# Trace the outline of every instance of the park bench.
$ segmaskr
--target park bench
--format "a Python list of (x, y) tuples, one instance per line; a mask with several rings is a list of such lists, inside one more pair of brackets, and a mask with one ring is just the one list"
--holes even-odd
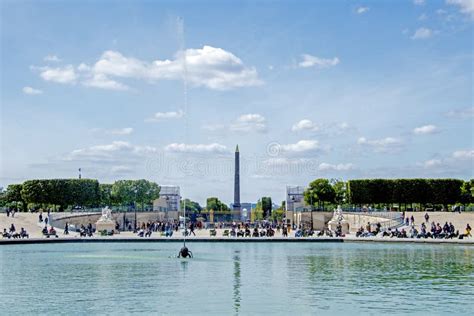
[(58, 236), (56, 232), (51, 233), (47, 232), (48, 233), (43, 233), (43, 237), (44, 235), (47, 239), (48, 238), (51, 236), (56, 236), (54, 237), (58, 238)]
[(113, 236), (114, 232), (112, 231), (108, 232), (107, 230), (104, 230), (100, 231), (100, 236)]

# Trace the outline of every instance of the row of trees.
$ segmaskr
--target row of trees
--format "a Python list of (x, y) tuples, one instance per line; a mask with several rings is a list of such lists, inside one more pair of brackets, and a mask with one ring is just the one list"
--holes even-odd
[(12, 204), (24, 210), (28, 208), (58, 206), (60, 211), (68, 207), (79, 207), (118, 206), (141, 204), (143, 210), (144, 205), (151, 203), (155, 199), (159, 197), (160, 187), (156, 183), (145, 180), (121, 180), (111, 184), (99, 184), (98, 180), (88, 179), (44, 179), (40, 180), (28, 180), (21, 184), (17, 184), (9, 185), (6, 192), (2, 197), (2, 202)]
[(474, 186), (474, 180), (466, 182), (458, 179), (373, 179), (369, 180), (350, 180), (348, 183), (349, 195), (351, 203), (355, 204), (374, 203), (383, 203), (388, 204), (392, 203), (405, 204), (418, 203), (425, 204), (429, 203), (442, 205), (447, 208), (447, 205), (457, 203), (468, 204), (473, 202)]
[(315, 207), (324, 209), (324, 204), (328, 203), (343, 204), (348, 203), (357, 205), (366, 204), (409, 204), (414, 203), (443, 205), (446, 209), (448, 205), (458, 203), (466, 205), (474, 202), (474, 180), (466, 181), (455, 179), (373, 179), (351, 180), (347, 182), (337, 180), (317, 179), (310, 183), (308, 188), (304, 191), (304, 199), (307, 204)]

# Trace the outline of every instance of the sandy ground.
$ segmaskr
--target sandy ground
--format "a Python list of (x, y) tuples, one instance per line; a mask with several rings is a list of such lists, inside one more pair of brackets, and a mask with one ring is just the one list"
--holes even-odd
[[(6, 228), (8, 229), (13, 222), (18, 232), (22, 226), (26, 229), (31, 238), (46, 238), (42, 236), (41, 230), (44, 225), (38, 222), (38, 214), (24, 213), (16, 213), (14, 217), (7, 217), (5, 213), (0, 213), (0, 229)], [(459, 229), (460, 233), (464, 233), (467, 222), (472, 226), (474, 226), (474, 213), (460, 213), (444, 212), (429, 212), (430, 222), (434, 221), (442, 226), (446, 222), (452, 222), (456, 229)], [(405, 216), (410, 216), (413, 214), (417, 228), (424, 220), (424, 213), (418, 212), (413, 213), (407, 212)], [(66, 237), (75, 238), (79, 238), (78, 233), (72, 232), (68, 235), (63, 235), (63, 228), (56, 228), (60, 239)], [(121, 232), (121, 233), (109, 238), (132, 238), (137, 236), (130, 232)], [(196, 230), (195, 233), (198, 238), (210, 237), (209, 230), (202, 229), (204, 230)], [(175, 232), (173, 238), (182, 238), (181, 232)], [(222, 237), (223, 230), (217, 229), (217, 237)], [(152, 238), (160, 237), (160, 233), (153, 233)], [(281, 233), (276, 233), (275, 237), (281, 237)], [(289, 236), (294, 236), (294, 232), (292, 230)], [(194, 235), (188, 238), (195, 238)]]

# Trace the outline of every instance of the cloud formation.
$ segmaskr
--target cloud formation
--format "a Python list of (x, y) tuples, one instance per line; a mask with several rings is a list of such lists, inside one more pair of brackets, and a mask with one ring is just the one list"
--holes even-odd
[(385, 137), (387, 138), (369, 140), (365, 137), (361, 137), (357, 140), (357, 144), (363, 146), (371, 148), (376, 152), (385, 152), (392, 151), (399, 148), (400, 147), (402, 143), (399, 139), (391, 137)]
[(319, 163), (318, 170), (321, 171), (348, 171), (353, 169), (354, 167), (354, 165), (352, 163), (340, 164), (321, 163), (320, 165)]
[(298, 153), (306, 152), (311, 151), (320, 150), (321, 148), (318, 141), (316, 140), (301, 140), (296, 143), (292, 144), (281, 145), (281, 149), (283, 152)]
[(318, 131), (319, 129), (319, 127), (309, 119), (303, 119), (293, 125), (291, 129), (291, 130), (295, 132), (307, 130), (308, 131)]
[(45, 56), (43, 60), (47, 62), (59, 62), (62, 60), (55, 55), (48, 55), (46, 56)]
[(335, 66), (339, 64), (340, 62), (339, 58), (337, 57), (330, 59), (321, 58), (307, 54), (303, 54), (301, 55), (302, 59), (298, 64), (299, 67), (306, 68), (310, 67), (323, 68), (327, 68)]
[(356, 13), (359, 14), (363, 14), (369, 11), (370, 9), (369, 7), (365, 7), (361, 6), (362, 7), (358, 7), (356, 10)]
[(166, 152), (183, 153), (225, 153), (229, 151), (226, 146), (217, 143), (205, 144), (191, 144), (177, 143), (173, 143), (168, 145), (164, 148)]
[(261, 133), (266, 132), (266, 119), (262, 115), (254, 113), (246, 114), (239, 116), (235, 122), (230, 126), (230, 131), (247, 132), (257, 132)]
[(113, 141), (112, 143), (103, 145), (97, 145), (85, 148), (74, 150), (63, 159), (67, 161), (76, 161), (80, 160), (100, 162), (123, 160), (134, 157), (136, 158), (145, 156), (145, 155), (158, 152), (156, 148), (149, 146), (137, 146), (125, 141)]
[(474, 158), (474, 149), (472, 150), (460, 150), (453, 152), (452, 157), (456, 159), (463, 160), (473, 160)]
[(474, 19), (474, 1), (472, 0), (446, 0), (446, 3), (449, 5), (453, 5), (459, 7), (460, 12), (467, 15), (472, 19)]
[(415, 40), (420, 39), (426, 39), (431, 38), (434, 34), (434, 33), (431, 29), (423, 27), (419, 27), (411, 37), (411, 39)]
[(38, 95), (43, 93), (43, 91), (39, 89), (37, 89), (27, 86), (25, 86), (22, 90), (24, 94), (33, 95)]
[(117, 51), (105, 51), (93, 65), (82, 63), (76, 67), (69, 65), (62, 67), (39, 67), (40, 75), (44, 80), (60, 83), (74, 83), (79, 80), (85, 86), (103, 89), (116, 90), (128, 90), (129, 88), (126, 84), (118, 81), (118, 79), (126, 80), (128, 79), (143, 80), (147, 82), (153, 82), (161, 80), (183, 80), (184, 66), (186, 66), (186, 79), (191, 86), (204, 87), (216, 90), (225, 90), (243, 87), (259, 86), (263, 83), (258, 77), (257, 69), (246, 66), (237, 56), (223, 49), (205, 45), (201, 48), (195, 49), (188, 49), (184, 52), (177, 53), (174, 59), (156, 60), (149, 62), (132, 57), (127, 57)]
[(426, 125), (415, 128), (414, 127), (413, 133), (417, 135), (432, 134), (436, 133), (438, 130), (438, 128), (434, 125), (433, 125), (429, 124), (431, 125)]
[(177, 110), (179, 111), (159, 112), (155, 113), (154, 116), (145, 120), (147, 122), (156, 122), (173, 119), (179, 119), (183, 117), (184, 116), (184, 112), (181, 110)]
[(67, 65), (63, 67), (50, 67), (46, 66), (37, 68), (40, 70), (40, 75), (43, 80), (48, 81), (54, 82), (62, 84), (73, 84), (77, 82), (78, 76), (73, 66), (71, 65)]

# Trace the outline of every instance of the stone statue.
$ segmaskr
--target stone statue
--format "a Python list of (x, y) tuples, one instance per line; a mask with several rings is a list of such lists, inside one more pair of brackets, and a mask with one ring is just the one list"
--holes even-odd
[(99, 220), (100, 221), (111, 221), (112, 219), (111, 211), (106, 205), (106, 207), (102, 209), (102, 214)]
[(106, 207), (102, 209), (102, 214), (101, 216), (96, 223), (96, 231), (101, 232), (105, 231), (108, 233), (113, 233), (115, 229), (115, 225), (116, 225), (115, 221), (112, 217), (111, 210), (107, 207)]

